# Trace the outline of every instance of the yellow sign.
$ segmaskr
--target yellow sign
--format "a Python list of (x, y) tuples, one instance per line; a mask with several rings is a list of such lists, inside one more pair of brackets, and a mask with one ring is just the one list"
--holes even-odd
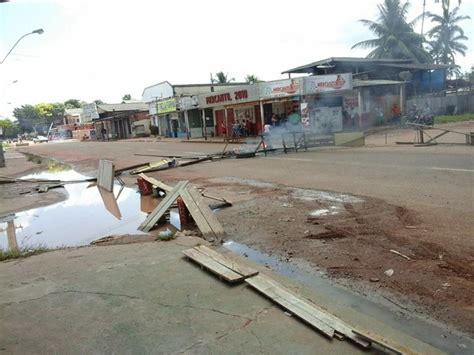
[(171, 99), (161, 100), (163, 101), (158, 101), (156, 105), (157, 105), (156, 109), (158, 114), (161, 114), (175, 112), (177, 109), (177, 103), (175, 98), (169, 98)]

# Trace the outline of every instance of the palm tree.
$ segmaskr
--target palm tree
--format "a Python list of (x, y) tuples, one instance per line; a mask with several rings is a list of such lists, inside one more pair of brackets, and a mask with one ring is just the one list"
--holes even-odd
[(416, 23), (417, 19), (407, 23), (407, 14), (410, 5), (408, 1), (403, 4), (398, 0), (384, 0), (384, 3), (378, 5), (379, 13), (378, 22), (365, 19), (359, 21), (368, 27), (378, 38), (362, 41), (357, 43), (351, 48), (374, 48), (366, 57), (371, 58), (411, 59), (417, 62), (423, 63), (430, 62), (431, 58), (429, 54), (423, 47), (424, 40), (423, 36), (414, 32), (414, 27)]
[(229, 78), (229, 74), (227, 72), (226, 74), (222, 71), (215, 73), (215, 77), (216, 76), (214, 79), (212, 72), (210, 76), (211, 83), (229, 83), (236, 80), (233, 78)]
[(450, 64), (455, 65), (455, 55), (458, 54), (465, 56), (467, 47), (462, 41), (468, 40), (468, 37), (464, 35), (464, 32), (459, 23), (470, 18), (469, 16), (458, 15), (459, 7), (455, 7), (451, 12), (449, 8), (449, 1), (445, 0), (442, 5), (442, 15), (428, 13), (434, 26), (427, 34), (431, 40), (431, 53), (437, 64)]
[(254, 84), (260, 82), (260, 78), (259, 80), (258, 76), (251, 74), (247, 74), (245, 78), (245, 82), (249, 83), (250, 84)]

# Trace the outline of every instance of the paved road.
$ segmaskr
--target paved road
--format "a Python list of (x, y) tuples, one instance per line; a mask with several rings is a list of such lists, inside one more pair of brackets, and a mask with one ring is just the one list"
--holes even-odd
[[(0, 263), (0, 348), (7, 353), (186, 353), (212, 354), (233, 353), (295, 354), (364, 353), (360, 349), (346, 341), (330, 341), (293, 317), (288, 316), (278, 307), (243, 284), (231, 287), (183, 258), (180, 251), (190, 246), (189, 241), (178, 241), (103, 247), (91, 247), (56, 251), (29, 258), (20, 262)], [(439, 353), (428, 345), (354, 310), (347, 304), (336, 303), (322, 293), (311, 291), (298, 285), (298, 292), (353, 325), (381, 334), (405, 346), (420, 352), (434, 354)], [(450, 351), (463, 350), (457, 346), (458, 338), (449, 336), (450, 345), (442, 345)], [(432, 341), (439, 344), (440, 334), (440, 329), (430, 336)], [(462, 339), (464, 346), (471, 347), (470, 339)], [(262, 272), (271, 273), (264, 268), (256, 266)]]

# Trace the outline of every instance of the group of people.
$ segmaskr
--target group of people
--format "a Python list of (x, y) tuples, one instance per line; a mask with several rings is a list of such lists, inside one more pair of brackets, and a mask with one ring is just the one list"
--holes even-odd
[[(232, 125), (232, 137), (237, 137), (235, 138), (243, 137), (247, 137), (253, 135), (255, 135), (255, 123), (254, 123), (249, 119), (245, 120), (241, 120), (235, 121)], [(225, 127), (222, 128), (225, 130)]]

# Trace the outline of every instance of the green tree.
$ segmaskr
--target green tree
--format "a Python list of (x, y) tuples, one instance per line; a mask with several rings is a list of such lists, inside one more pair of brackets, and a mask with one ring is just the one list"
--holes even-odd
[(131, 95), (129, 94), (125, 94), (122, 98), (122, 102), (131, 100)]
[(40, 117), (38, 112), (34, 105), (23, 105), (22, 106), (13, 110), (13, 115), (17, 120), (20, 127), (21, 132), (30, 132), (34, 131), (35, 127), (39, 123)]
[(259, 80), (258, 76), (251, 74), (247, 74), (245, 78), (245, 82), (250, 83), (248, 84), (252, 84), (260, 82), (260, 78)]
[(449, 6), (449, 0), (442, 0), (442, 13), (441, 15), (430, 13), (428, 15), (434, 25), (427, 34), (430, 39), (431, 50), (430, 52), (436, 64), (450, 64), (455, 65), (455, 55), (458, 54), (465, 56), (467, 47), (462, 41), (468, 40), (468, 37), (464, 35), (464, 31), (460, 25), (460, 22), (471, 18), (470, 17), (459, 15), (459, 7), (455, 7), (451, 12)]
[(13, 138), (17, 137), (20, 132), (19, 126), (17, 122), (12, 122), (11, 120), (7, 119), (0, 119), (0, 132), (1, 132), (0, 136), (2, 136), (6, 138)]
[(414, 27), (418, 19), (408, 22), (407, 18), (408, 10), (410, 5), (408, 1), (402, 4), (399, 0), (384, 0), (383, 4), (378, 5), (379, 14), (377, 22), (365, 19), (359, 20), (372, 31), (378, 38), (362, 41), (355, 44), (352, 48), (369, 48), (373, 50), (368, 54), (367, 58), (413, 59), (416, 62), (425, 63), (430, 62), (431, 58), (428, 52), (423, 47), (424, 40), (423, 36), (414, 32)]
[(103, 105), (104, 103), (102, 100), (98, 99), (93, 101), (95, 102), (94, 103), (97, 105)]
[(81, 108), (82, 106), (82, 102), (80, 100), (74, 99), (70, 99), (64, 102), (64, 106), (66, 109)]
[(228, 73), (225, 73), (222, 71), (215, 73), (215, 79), (212, 73), (211, 74), (211, 83), (229, 83), (236, 80), (234, 78), (230, 78)]

